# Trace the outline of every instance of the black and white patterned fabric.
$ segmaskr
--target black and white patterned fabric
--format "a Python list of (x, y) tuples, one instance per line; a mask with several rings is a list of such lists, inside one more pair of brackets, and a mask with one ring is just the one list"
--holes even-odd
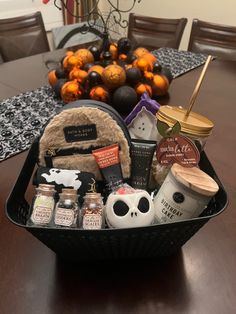
[(172, 74), (173, 78), (175, 78), (205, 63), (208, 56), (204, 54), (189, 52), (191, 51), (178, 51), (177, 49), (171, 48), (160, 48), (160, 49), (152, 51), (152, 52), (158, 59), (158, 61), (161, 65), (169, 68)]
[(55, 115), (58, 110), (62, 107), (64, 103), (56, 98), (50, 86), (44, 86), (33, 91), (24, 93), (2, 101), (0, 104), (0, 161), (1, 161), (29, 148), (34, 139), (38, 136), (49, 118)]

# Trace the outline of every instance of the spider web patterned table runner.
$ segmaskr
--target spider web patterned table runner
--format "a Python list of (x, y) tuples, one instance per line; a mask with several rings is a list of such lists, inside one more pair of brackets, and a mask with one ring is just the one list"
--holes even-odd
[(173, 78), (175, 78), (183, 74), (188, 72), (193, 69), (200, 66), (206, 62), (208, 56), (204, 54), (189, 52), (191, 51), (179, 51), (173, 48), (160, 48), (160, 49), (152, 51), (152, 55), (153, 54), (157, 57), (159, 62), (161, 65), (169, 68), (172, 74)]
[[(33, 91), (24, 93), (4, 100), (0, 102), (0, 162), (29, 148), (34, 139), (39, 135), (47, 121), (56, 114), (59, 109), (63, 107), (64, 103), (56, 97), (50, 86), (43, 86)], [(203, 64), (206, 60), (207, 56), (200, 54), (193, 53), (185, 51), (180, 51), (170, 48), (161, 48), (152, 52), (157, 57), (161, 65), (169, 67), (174, 78), (195, 68)]]
[(56, 98), (50, 86), (44, 86), (33, 91), (20, 94), (20, 95), (9, 98), (0, 102), (0, 161), (1, 161), (29, 148), (34, 139), (39, 135), (43, 127), (49, 119), (56, 114), (58, 110), (62, 107), (64, 103)]

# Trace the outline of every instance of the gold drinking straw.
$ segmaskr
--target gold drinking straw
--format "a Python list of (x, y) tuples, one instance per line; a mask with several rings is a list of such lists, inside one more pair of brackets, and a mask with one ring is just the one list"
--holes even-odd
[(212, 57), (213, 56), (209, 55), (202, 71), (196, 85), (192, 95), (189, 102), (189, 106), (187, 111), (185, 115), (185, 119), (186, 118), (190, 115), (189, 114), (191, 111), (197, 96), (202, 83), (204, 77), (209, 64), (212, 59)]

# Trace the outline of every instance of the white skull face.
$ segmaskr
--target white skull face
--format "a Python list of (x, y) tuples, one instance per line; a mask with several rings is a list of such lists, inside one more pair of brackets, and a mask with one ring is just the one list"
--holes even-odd
[(141, 190), (137, 190), (137, 192), (130, 194), (110, 194), (107, 201), (105, 209), (106, 220), (110, 228), (127, 228), (136, 227), (147, 226), (153, 223), (154, 219), (154, 209), (152, 200), (148, 192)]

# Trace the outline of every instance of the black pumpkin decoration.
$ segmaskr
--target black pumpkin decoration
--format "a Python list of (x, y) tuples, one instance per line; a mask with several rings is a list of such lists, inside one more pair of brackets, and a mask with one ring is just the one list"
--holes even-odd
[(58, 79), (56, 83), (52, 86), (53, 88), (53, 90), (54, 92), (57, 97), (60, 97), (61, 89), (63, 85), (67, 82), (67, 79), (63, 78), (62, 79)]
[(65, 72), (65, 68), (64, 70), (63, 68), (59, 66), (59, 67), (56, 68), (55, 73), (56, 77), (59, 79), (61, 79), (66, 78), (68, 74), (66, 70)]
[(131, 42), (129, 38), (124, 37), (119, 39), (117, 44), (118, 48), (118, 54), (125, 53), (123, 54), (128, 54), (130, 51), (132, 47), (132, 46)]
[(170, 84), (172, 82), (173, 78), (173, 76), (169, 68), (165, 67), (162, 67), (161, 74), (162, 74), (167, 77), (167, 78)]
[(132, 87), (128, 86), (125, 85), (118, 88), (115, 91), (112, 98), (112, 106), (122, 115), (126, 115), (131, 112), (134, 107), (137, 103), (138, 101), (138, 97), (136, 92)]
[(136, 68), (130, 68), (126, 70), (126, 80), (129, 85), (134, 86), (141, 81), (142, 77), (142, 73), (141, 73), (140, 69)]

